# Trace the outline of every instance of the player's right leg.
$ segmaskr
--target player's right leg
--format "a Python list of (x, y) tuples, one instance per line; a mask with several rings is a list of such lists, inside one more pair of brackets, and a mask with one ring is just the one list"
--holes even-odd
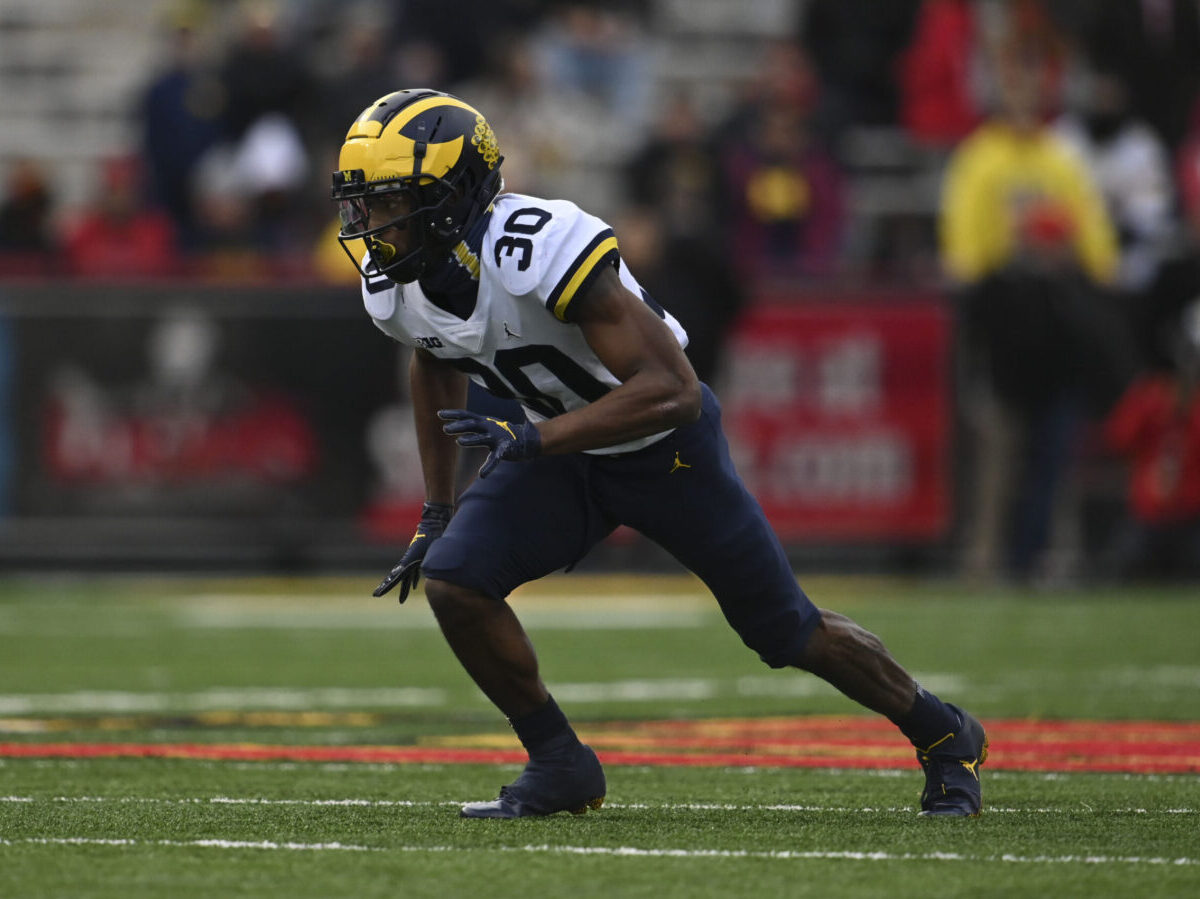
[(481, 690), (505, 714), (531, 759), (515, 782), (501, 788), (499, 799), (463, 806), (463, 816), (510, 818), (598, 808), (606, 791), (605, 775), (593, 751), (581, 743), (542, 681), (533, 645), (505, 598), (517, 586), (575, 562), (611, 528), (588, 503), (580, 467), (572, 457), (549, 457), (532, 462), (505, 464), (466, 491), (445, 534), (431, 546), (423, 565), (427, 598), (449, 646)]
[(483, 692), (506, 715), (529, 755), (529, 763), (514, 783), (501, 787), (498, 800), (466, 804), (460, 812), (465, 817), (511, 818), (567, 811), (580, 812), (601, 806), (606, 790), (605, 775), (592, 749), (581, 743), (541, 680), (533, 645), (507, 602), (438, 578), (429, 578), (426, 583), (426, 596), (445, 637), (460, 662)]
[(979, 767), (987, 760), (988, 742), (984, 729), (972, 715), (922, 689), (893, 657), (879, 639), (846, 616), (821, 609), (821, 622), (812, 632), (801, 656), (793, 664), (824, 679), (850, 698), (890, 719), (912, 743), (927, 780), (920, 798), (921, 814), (933, 816), (972, 816), (980, 814), (982, 803)]

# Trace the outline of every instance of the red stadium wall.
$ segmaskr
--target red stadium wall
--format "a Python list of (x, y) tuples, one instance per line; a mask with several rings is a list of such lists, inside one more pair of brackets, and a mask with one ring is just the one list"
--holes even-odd
[[(6, 472), (0, 521), (0, 564), (91, 562), (167, 564), (321, 565), (373, 560), (409, 538), (423, 495), (400, 350), (371, 327), (352, 289), (269, 288), (231, 289), (173, 285), (138, 286), (0, 285), (0, 322), (11, 358), (0, 396), (0, 476)], [(718, 389), (733, 450), (746, 479), (787, 544), (931, 543), (944, 537), (951, 525), (949, 480), (951, 432), (948, 313), (934, 295), (851, 295), (820, 298), (767, 297), (753, 305), (732, 338)]]

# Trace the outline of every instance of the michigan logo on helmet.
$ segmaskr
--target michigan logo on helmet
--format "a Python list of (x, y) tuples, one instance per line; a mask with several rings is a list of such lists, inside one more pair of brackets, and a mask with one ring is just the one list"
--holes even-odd
[[(499, 171), (502, 159), (494, 133), (482, 114), (460, 99), (438, 91), (422, 89), (392, 92), (367, 107), (350, 126), (333, 177), (332, 197), (338, 202), (341, 225), (339, 240), (364, 277), (382, 274), (399, 283), (410, 283), (445, 260), (490, 205), (504, 185)], [(348, 241), (363, 239), (369, 260), (365, 269), (346, 246)]]

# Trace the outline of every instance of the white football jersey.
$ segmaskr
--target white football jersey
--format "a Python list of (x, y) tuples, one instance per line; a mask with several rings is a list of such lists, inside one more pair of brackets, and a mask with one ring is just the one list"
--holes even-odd
[[(479, 275), (476, 306), (465, 320), (429, 301), (417, 283), (398, 285), (383, 277), (363, 279), (364, 306), (377, 327), (401, 343), (420, 348), (455, 365), (478, 384), (498, 396), (518, 399), (532, 422), (540, 421), (582, 407), (620, 384), (589, 347), (580, 328), (572, 322), (571, 303), (605, 266), (616, 264), (621, 283), (662, 317), (682, 347), (688, 340), (679, 322), (651, 299), (619, 259), (616, 237), (604, 222), (565, 200), (547, 200), (516, 194), (498, 196), (477, 259), (460, 243), (459, 262)], [(671, 430), (589, 452), (600, 454), (628, 452), (648, 445), (669, 434)]]

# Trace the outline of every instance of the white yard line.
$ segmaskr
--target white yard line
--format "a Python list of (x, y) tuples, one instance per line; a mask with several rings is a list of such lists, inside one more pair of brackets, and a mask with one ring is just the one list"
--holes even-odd
[[(170, 847), (307, 851), (387, 851), (380, 847), (360, 846), (335, 842), (327, 843), (307, 843), (264, 841), (241, 841), (212, 839), (187, 841), (171, 840), (110, 839), (100, 838), (61, 837), (57, 838), (34, 838), (0, 839), (0, 846), (33, 845), (52, 845), (56, 846), (71, 845), (125, 847), (158, 846)], [(431, 847), (430, 851), (439, 851), (439, 847)]]
[[(437, 627), (432, 615), (423, 610), (402, 615), (373, 603), (365, 604), (357, 597), (344, 597), (341, 602), (331, 603), (328, 597), (304, 597), (220, 594), (200, 594), (173, 601), (171, 615), (178, 626), (197, 629), (261, 628), (287, 630), (431, 630)], [(697, 597), (666, 597), (655, 594), (624, 594), (617, 595), (579, 595), (550, 602), (517, 598), (514, 604), (525, 626), (532, 630), (586, 629), (591, 630), (665, 629), (689, 629), (707, 626), (720, 614), (714, 600)]]
[(1026, 864), (1062, 863), (1191, 866), (1200, 864), (1200, 859), (1185, 857), (1174, 858), (1130, 856), (1073, 855), (1058, 856), (980, 855), (941, 852), (921, 853), (896, 853), (880, 851), (824, 850), (794, 851), (659, 849), (646, 849), (634, 847), (580, 847), (541, 845), (518, 847), (504, 847), (500, 851), (542, 852), (564, 854), (683, 858), (738, 858), (784, 860), (918, 861), (1000, 862)]
[(756, 850), (572, 846), (551, 844), (479, 848), (455, 846), (368, 846), (336, 842), (312, 843), (208, 839), (200, 840), (146, 840), (113, 838), (53, 837), (0, 839), (0, 846), (36, 845), (75, 846), (206, 848), (241, 850), (327, 852), (474, 853), (508, 853), (611, 856), (645, 858), (789, 860), (810, 861), (931, 861), (1018, 864), (1064, 864), (1183, 867), (1200, 865), (1200, 859), (1188, 857), (1159, 857), (1092, 855), (979, 855), (943, 852), (921, 853), (899, 853), (869, 850), (784, 850), (768, 851)]

